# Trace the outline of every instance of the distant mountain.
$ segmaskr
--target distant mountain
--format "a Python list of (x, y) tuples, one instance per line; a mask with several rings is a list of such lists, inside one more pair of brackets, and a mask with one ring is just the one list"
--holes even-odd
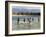
[(31, 13), (31, 12), (34, 13), (40, 13), (40, 9), (38, 8), (36, 8), (32, 9), (34, 8), (22, 7), (16, 6), (12, 8), (12, 12), (19, 13), (23, 13), (21, 12), (26, 13), (26, 12)]

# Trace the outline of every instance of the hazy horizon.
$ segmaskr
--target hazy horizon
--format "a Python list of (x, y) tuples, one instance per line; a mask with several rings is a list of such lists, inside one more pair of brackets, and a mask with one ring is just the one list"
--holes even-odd
[(12, 8), (12, 12), (16, 12), (16, 13), (20, 12), (24, 12), (25, 13), (27, 12), (32, 13), (30, 12), (36, 13), (40, 13), (40, 8), (35, 8), (27, 7), (17, 6), (13, 6)]

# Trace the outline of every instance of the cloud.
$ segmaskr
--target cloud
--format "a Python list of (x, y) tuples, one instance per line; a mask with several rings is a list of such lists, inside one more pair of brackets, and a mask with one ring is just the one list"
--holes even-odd
[(14, 7), (13, 5), (12, 12), (18, 13), (19, 12), (27, 13), (25, 12), (32, 13), (30, 12), (35, 13), (39, 13), (40, 12), (40, 8), (38, 8), (26, 7), (16, 6)]

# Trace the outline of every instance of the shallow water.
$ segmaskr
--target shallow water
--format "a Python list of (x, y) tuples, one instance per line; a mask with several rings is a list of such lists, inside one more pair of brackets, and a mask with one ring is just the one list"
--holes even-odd
[[(37, 16), (33, 15), (31, 16), (12, 16), (12, 30), (24, 30), (35, 29), (40, 29), (40, 16)], [(18, 17), (19, 17), (19, 25), (17, 22)], [(29, 23), (30, 22), (26, 19), (29, 18), (31, 22)], [(25, 17), (25, 22), (23, 20)], [(28, 23), (25, 23), (26, 21)], [(38, 19), (39, 19), (39, 20), (38, 21)], [(21, 22), (20, 23), (20, 21), (21, 21)]]

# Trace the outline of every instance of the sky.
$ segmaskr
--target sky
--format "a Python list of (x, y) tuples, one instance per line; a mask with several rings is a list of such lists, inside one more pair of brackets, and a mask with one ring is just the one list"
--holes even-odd
[(31, 7), (26, 7), (22, 6), (24, 7), (20, 6), (13, 6), (12, 8), (12, 12), (19, 13), (21, 12), (26, 13), (27, 12), (32, 13), (30, 12), (35, 13), (39, 13), (40, 12), (40, 8), (33, 7), (35, 8)]

